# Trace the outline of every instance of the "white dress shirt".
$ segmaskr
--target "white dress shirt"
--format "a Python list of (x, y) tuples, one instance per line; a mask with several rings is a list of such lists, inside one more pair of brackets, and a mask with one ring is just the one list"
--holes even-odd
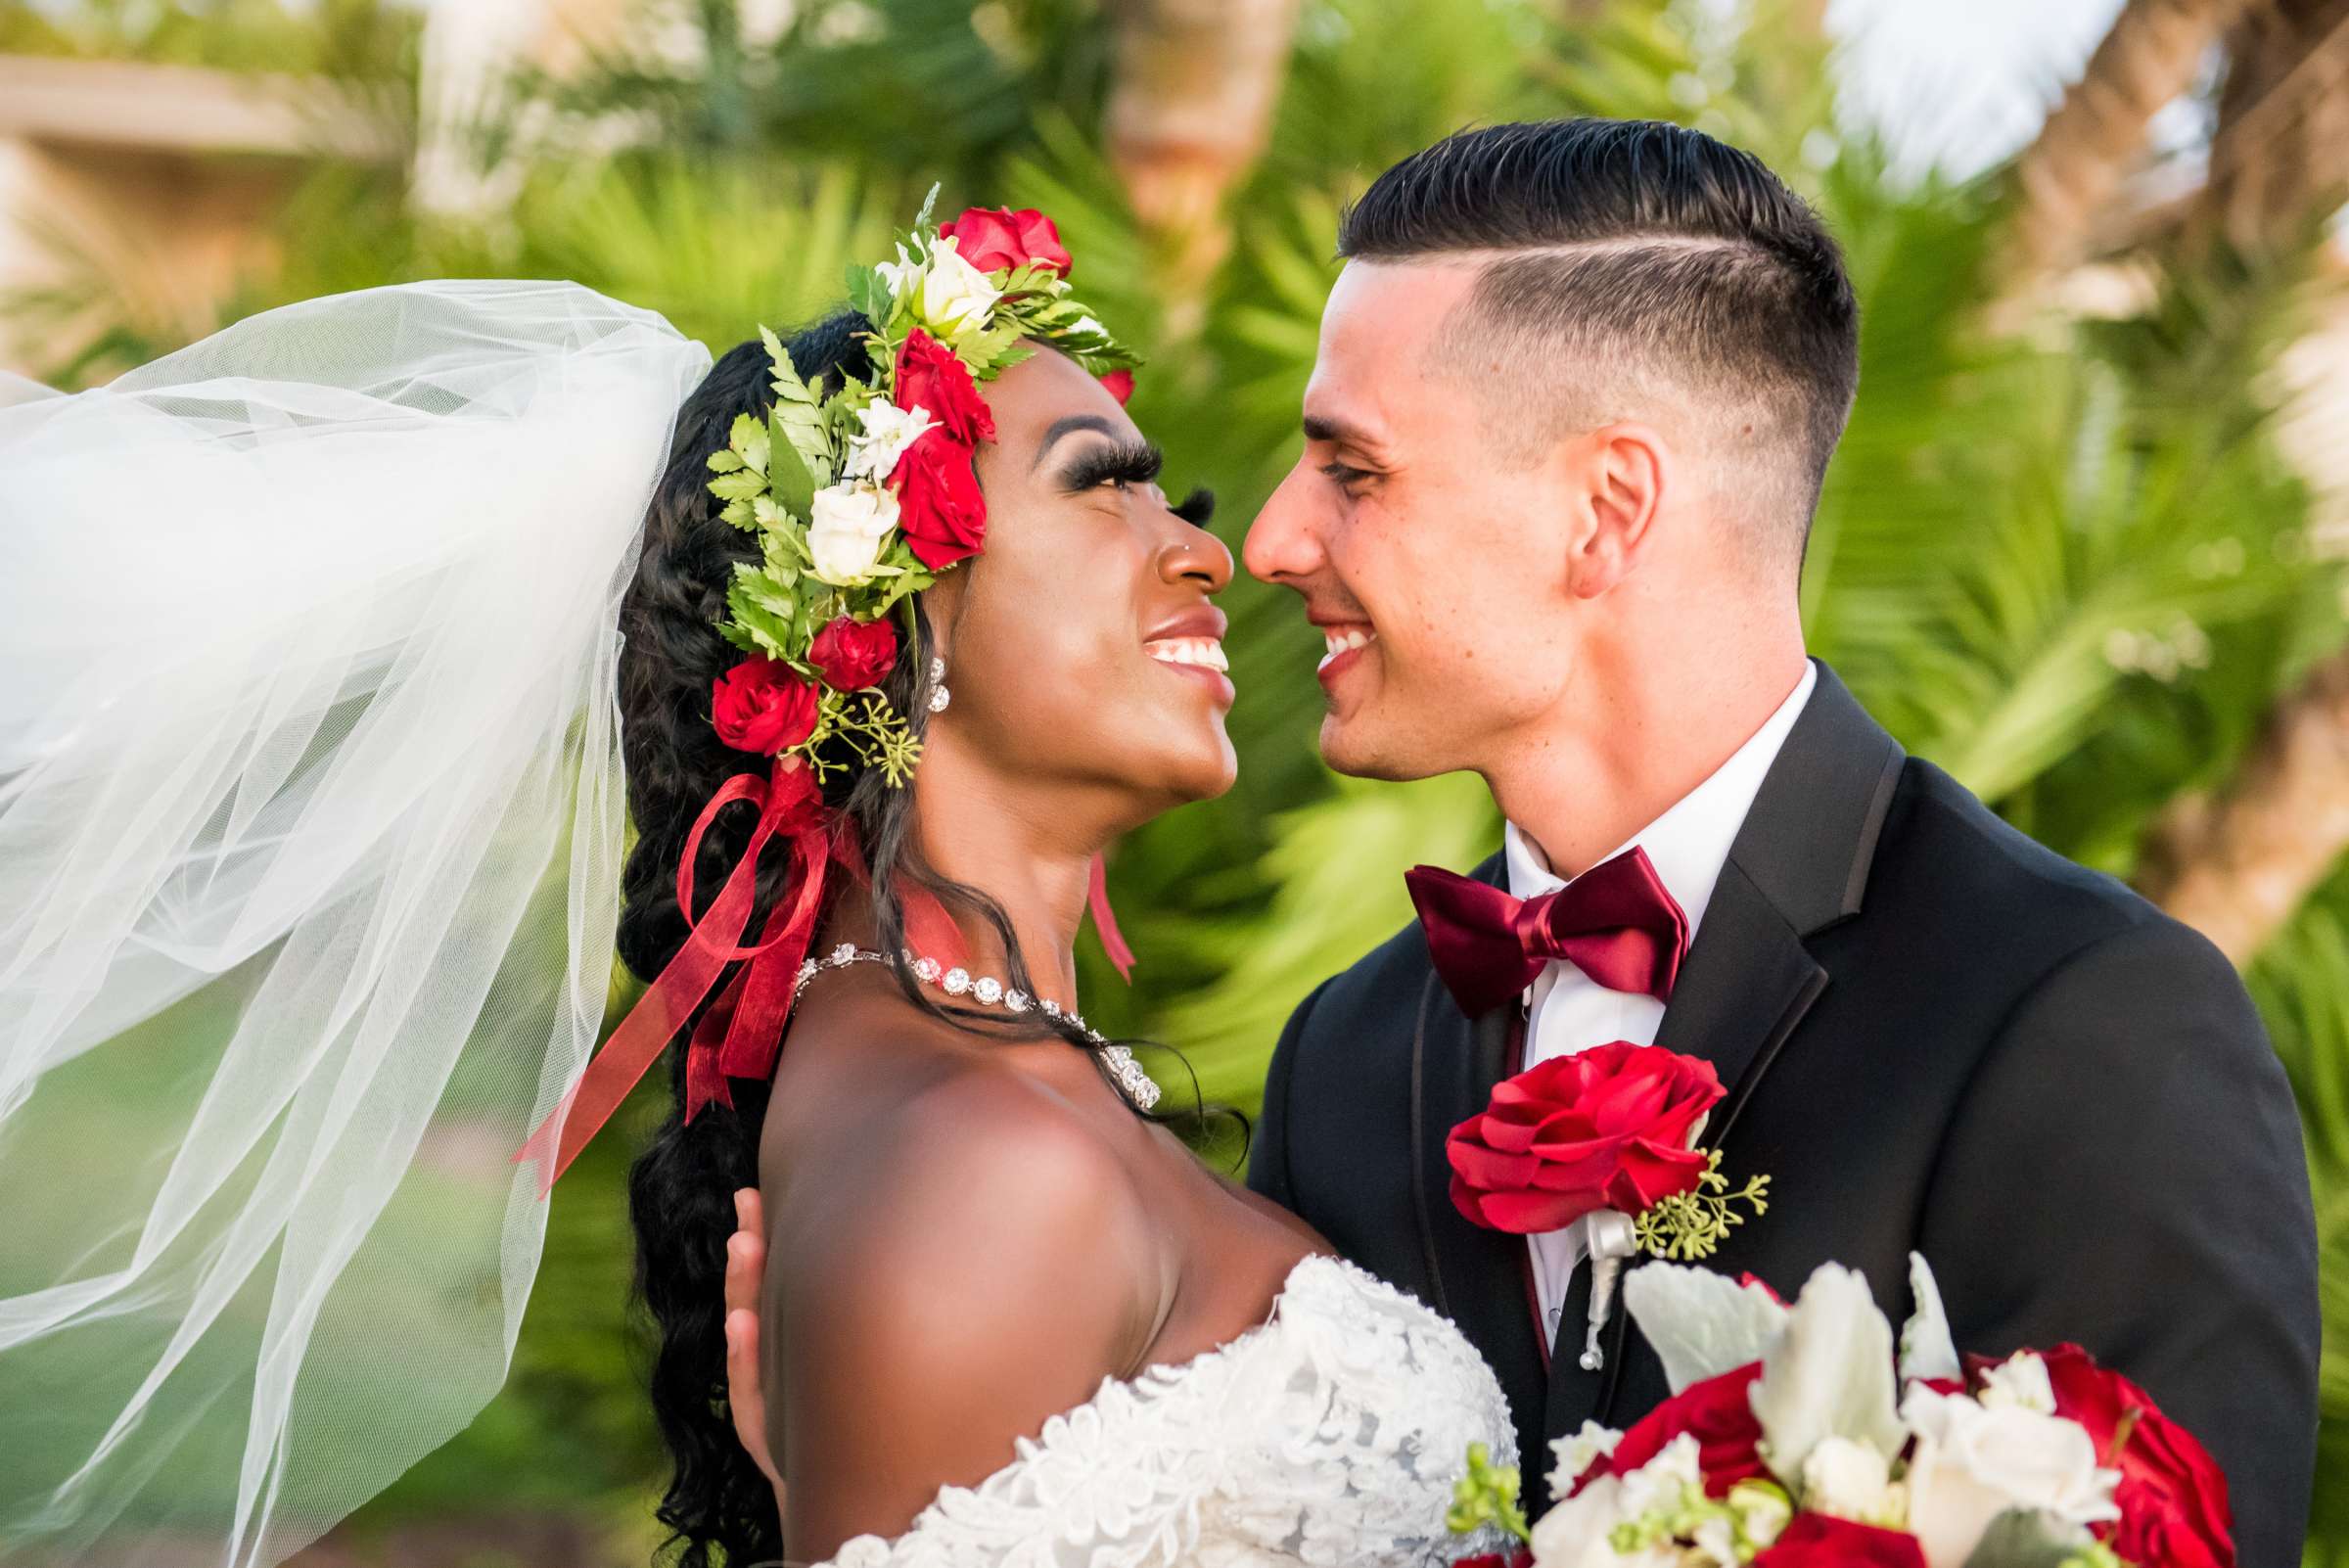
[[(1716, 771), (1600, 862), (1638, 846), (1686, 916), (1692, 944), (1732, 844), (1766, 776), (1816, 684), (1817, 667), (1807, 661), (1800, 680), (1768, 719)], [(1592, 980), (1571, 961), (1553, 960), (1525, 992), (1525, 1068), (1617, 1039), (1653, 1044), (1666, 1005), (1645, 994), (1615, 992)], [(1537, 1292), (1548, 1337), (1556, 1343), (1561, 1311), (1577, 1268), (1588, 1252), (1585, 1221), (1565, 1228), (1530, 1235)], [(1513, 822), (1504, 824), (1504, 852), (1509, 893), (1523, 899), (1567, 886), (1553, 873), (1539, 845)]]

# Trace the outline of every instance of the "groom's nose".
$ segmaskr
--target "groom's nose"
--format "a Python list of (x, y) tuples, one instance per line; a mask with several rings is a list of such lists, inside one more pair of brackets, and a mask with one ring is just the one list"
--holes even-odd
[(1308, 482), (1311, 478), (1302, 457), (1260, 510), (1244, 540), (1243, 561), (1251, 575), (1267, 582), (1296, 587), (1324, 569), (1325, 558)]

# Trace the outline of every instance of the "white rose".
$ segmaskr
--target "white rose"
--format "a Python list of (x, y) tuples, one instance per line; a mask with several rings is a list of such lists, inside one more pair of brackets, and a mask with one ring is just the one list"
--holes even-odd
[(938, 241), (922, 283), (918, 312), (925, 324), (941, 339), (950, 339), (966, 331), (981, 329), (1000, 296), (988, 277), (959, 256), (958, 240), (951, 237)]
[(1984, 1385), (1977, 1397), (1980, 1404), (1991, 1408), (2013, 1407), (2051, 1415), (2055, 1412), (2055, 1402), (2045, 1360), (2034, 1352), (2022, 1351), (1984, 1373)]
[(1623, 1435), (1620, 1431), (1604, 1427), (1595, 1421), (1588, 1419), (1574, 1436), (1552, 1440), (1549, 1446), (1555, 1462), (1549, 1480), (1553, 1496), (1564, 1496), (1598, 1457), (1613, 1453)]
[(855, 586), (870, 577), (886, 537), (898, 524), (898, 506), (895, 494), (870, 484), (858, 483), (834, 484), (814, 493), (807, 540), (814, 576), (833, 586)]
[(904, 411), (884, 398), (874, 398), (857, 410), (865, 435), (850, 438), (850, 453), (843, 469), (845, 479), (869, 479), (876, 483), (887, 480), (904, 450), (936, 423), (921, 406)]
[(2093, 1441), (2077, 1423), (2011, 1404), (1989, 1408), (1965, 1396), (1945, 1396), (1915, 1384), (1903, 1402), (1902, 1418), (1917, 1435), (1917, 1446), (1908, 1471), (1909, 1528), (1919, 1540), (1929, 1568), (1962, 1568), (1994, 1519), (2009, 1509), (2042, 1510), (2059, 1524), (2080, 1527), (2120, 1517), (2112, 1499), (2119, 1472), (2098, 1468)]
[(1892, 1482), (1889, 1458), (1871, 1446), (1832, 1435), (1816, 1446), (1802, 1469), (1803, 1497), (1806, 1509), (1845, 1519), (1892, 1529), (1901, 1526), (1900, 1497)]

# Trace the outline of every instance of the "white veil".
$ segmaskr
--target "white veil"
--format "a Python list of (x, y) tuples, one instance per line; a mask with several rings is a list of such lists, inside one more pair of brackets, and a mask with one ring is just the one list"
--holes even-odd
[(608, 993), (624, 806), (615, 701), (616, 616), (676, 411), (711, 360), (661, 318), (568, 284), (448, 281), (369, 291), (273, 310), (79, 396), (0, 385), (0, 1563), (277, 1562), (302, 1546), (468, 1422), (502, 1382), (543, 1239), (537, 1171), (510, 1159), (590, 1055)]

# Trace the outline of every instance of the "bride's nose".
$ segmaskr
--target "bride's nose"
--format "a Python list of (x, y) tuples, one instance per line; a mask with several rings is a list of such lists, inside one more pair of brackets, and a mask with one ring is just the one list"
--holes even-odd
[(1221, 593), (1229, 583), (1235, 567), (1228, 547), (1210, 532), (1183, 522), (1181, 536), (1172, 540), (1161, 549), (1157, 562), (1159, 574), (1168, 583), (1194, 582), (1210, 595)]

